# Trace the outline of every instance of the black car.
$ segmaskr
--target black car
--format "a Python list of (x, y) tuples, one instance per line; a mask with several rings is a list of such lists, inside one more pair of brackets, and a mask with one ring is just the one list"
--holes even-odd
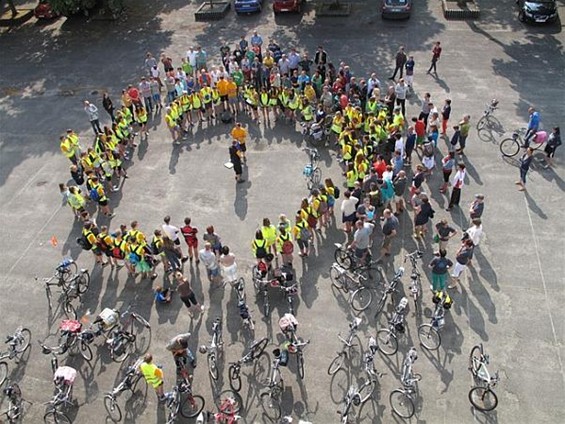
[(539, 23), (552, 22), (556, 20), (558, 16), (556, 0), (516, 0), (519, 7), (519, 12), (518, 17), (521, 22), (534, 22)]
[(410, 16), (412, 8), (412, 0), (382, 0), (382, 19), (408, 19)]

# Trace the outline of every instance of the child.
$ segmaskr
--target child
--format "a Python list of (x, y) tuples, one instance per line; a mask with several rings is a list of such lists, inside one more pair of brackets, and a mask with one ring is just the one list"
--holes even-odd
[(167, 304), (171, 302), (171, 291), (168, 289), (164, 289), (160, 286), (157, 286), (155, 290), (154, 296), (155, 298), (156, 303), (165, 303)]
[(184, 220), (185, 227), (184, 225), (180, 230), (187, 244), (188, 248), (188, 252), (191, 263), (194, 257), (196, 257), (196, 264), (200, 263), (198, 256), (198, 240), (197, 235), (198, 231), (196, 227), (191, 226), (191, 218), (187, 217)]

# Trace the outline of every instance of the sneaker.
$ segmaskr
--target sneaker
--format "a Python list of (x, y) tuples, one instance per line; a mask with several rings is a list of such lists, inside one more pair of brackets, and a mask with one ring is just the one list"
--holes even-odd
[(151, 276), (151, 280), (155, 280), (158, 276), (158, 275), (157, 273), (153, 273)]
[(115, 217), (115, 213), (112, 213), (108, 215), (107, 214), (108, 218), (112, 218)]
[(184, 263), (188, 260), (188, 256), (184, 256), (181, 258), (181, 262)]
[(105, 267), (111, 263), (108, 261), (107, 262), (103, 262), (102, 265), (102, 267)]

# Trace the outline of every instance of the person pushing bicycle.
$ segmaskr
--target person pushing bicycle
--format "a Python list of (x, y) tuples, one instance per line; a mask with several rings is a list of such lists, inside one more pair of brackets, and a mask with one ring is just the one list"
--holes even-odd
[(177, 378), (180, 377), (188, 379), (191, 377), (187, 366), (189, 361), (192, 368), (196, 368), (196, 360), (194, 355), (188, 347), (188, 342), (191, 335), (190, 333), (183, 333), (172, 338), (166, 346), (166, 349), (172, 353), (175, 362)]

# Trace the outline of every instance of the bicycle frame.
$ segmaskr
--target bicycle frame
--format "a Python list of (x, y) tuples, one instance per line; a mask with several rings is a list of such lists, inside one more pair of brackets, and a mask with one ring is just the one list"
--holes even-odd
[(417, 268), (417, 259), (421, 258), (424, 254), (420, 251), (417, 250), (405, 256), (404, 261), (410, 260), (411, 265), (410, 284), (409, 289), (414, 301), (416, 309), (418, 309), (418, 305), (417, 302), (421, 292), (421, 275)]
[(386, 284), (385, 289), (379, 302), (375, 316), (376, 319), (379, 313), (383, 310), (386, 302), (386, 300), (389, 294), (393, 295), (392, 294), (397, 291), (397, 287), (404, 273), (404, 268), (402, 267), (399, 268), (394, 277), (390, 282), (386, 283), (386, 278), (385, 274), (379, 266), (379, 271), (383, 277)]

